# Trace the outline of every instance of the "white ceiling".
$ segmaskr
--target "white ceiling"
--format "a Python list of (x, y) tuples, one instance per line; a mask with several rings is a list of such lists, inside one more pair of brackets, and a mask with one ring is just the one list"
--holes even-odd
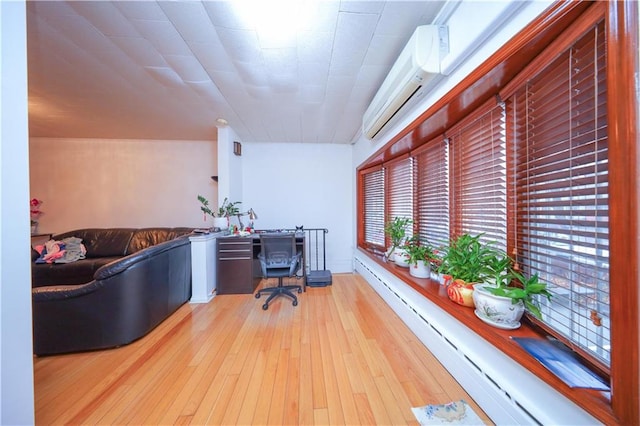
[[(363, 114), (395, 60), (417, 26), (432, 23), (444, 1), (325, 1), (312, 5), (310, 22), (297, 28), (293, 40), (283, 42), (270, 40), (255, 29), (262, 24), (251, 24), (241, 20), (228, 1), (27, 1), (30, 137), (201, 140), (215, 139), (216, 120), (223, 117), (245, 142), (298, 142), (349, 143), (359, 136)], [(268, 10), (259, 13), (277, 10), (278, 2), (270, 1)], [(306, 4), (308, 0), (293, 0), (297, 4)]]

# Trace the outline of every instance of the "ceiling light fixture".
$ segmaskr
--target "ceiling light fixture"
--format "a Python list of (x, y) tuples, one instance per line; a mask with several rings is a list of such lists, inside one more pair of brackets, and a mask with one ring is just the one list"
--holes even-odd
[(233, 6), (240, 19), (256, 31), (262, 48), (279, 48), (290, 47), (295, 43), (297, 32), (306, 27), (310, 19), (315, 5), (313, 1), (291, 0), (276, 0), (272, 1), (256, 0), (233, 1)]

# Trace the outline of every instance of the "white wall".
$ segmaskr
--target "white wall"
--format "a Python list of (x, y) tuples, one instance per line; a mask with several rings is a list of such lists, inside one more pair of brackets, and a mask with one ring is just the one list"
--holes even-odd
[(255, 224), (257, 229), (275, 229), (302, 226), (306, 228), (327, 228), (326, 243), (327, 268), (334, 272), (351, 272), (353, 268), (353, 255), (354, 199), (351, 189), (354, 185), (355, 174), (352, 168), (352, 149), (351, 145), (287, 143), (244, 143), (242, 149), (243, 191), (244, 195), (243, 208), (253, 208), (259, 217)]
[[(235, 141), (241, 142), (236, 132), (230, 126), (218, 126), (218, 148), (217, 152), (218, 160), (219, 180), (217, 197), (218, 201), (216, 207), (220, 206), (226, 197), (230, 202), (243, 201), (243, 181), (242, 174), (243, 164), (242, 157), (233, 154), (233, 145)], [(245, 211), (249, 208), (242, 203), (239, 207)]]
[(31, 196), (43, 200), (42, 209), (45, 213), (40, 217), (39, 232), (56, 233), (87, 227), (125, 227), (186, 226), (190, 227), (211, 226), (211, 219), (204, 223), (197, 199), (198, 193), (211, 200), (217, 190), (217, 185), (211, 178), (217, 171), (216, 141), (175, 141), (31, 138), (30, 143), (30, 158)]
[(25, 1), (0, 2), (0, 56), (2, 60), (0, 67), (0, 214), (0, 424), (7, 425), (34, 424), (34, 394), (33, 381), (30, 264), (29, 250), (28, 161), (27, 90), (26, 29)]

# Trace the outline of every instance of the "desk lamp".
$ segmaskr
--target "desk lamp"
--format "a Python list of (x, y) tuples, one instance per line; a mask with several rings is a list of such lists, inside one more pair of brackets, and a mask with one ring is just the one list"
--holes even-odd
[(243, 216), (248, 215), (249, 217), (250, 223), (249, 223), (251, 228), (253, 228), (253, 221), (257, 219), (258, 217), (254, 210), (251, 207), (248, 211), (239, 213), (235, 216), (237, 216), (241, 231), (245, 229), (245, 227), (241, 220), (241, 216)]

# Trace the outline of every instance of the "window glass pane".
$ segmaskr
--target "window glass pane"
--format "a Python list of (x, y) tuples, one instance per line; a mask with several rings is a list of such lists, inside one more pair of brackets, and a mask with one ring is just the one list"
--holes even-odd
[(604, 53), (604, 24), (600, 23), (576, 42), (571, 48), (523, 86), (509, 100), (509, 116), (513, 123), (515, 140), (514, 178), (513, 182), (516, 195), (516, 242), (518, 259), (527, 274), (539, 274), (543, 282), (548, 283), (554, 296), (551, 302), (541, 299), (544, 322), (570, 340), (609, 366), (610, 360), (608, 192), (608, 152), (606, 98), (606, 73)]

